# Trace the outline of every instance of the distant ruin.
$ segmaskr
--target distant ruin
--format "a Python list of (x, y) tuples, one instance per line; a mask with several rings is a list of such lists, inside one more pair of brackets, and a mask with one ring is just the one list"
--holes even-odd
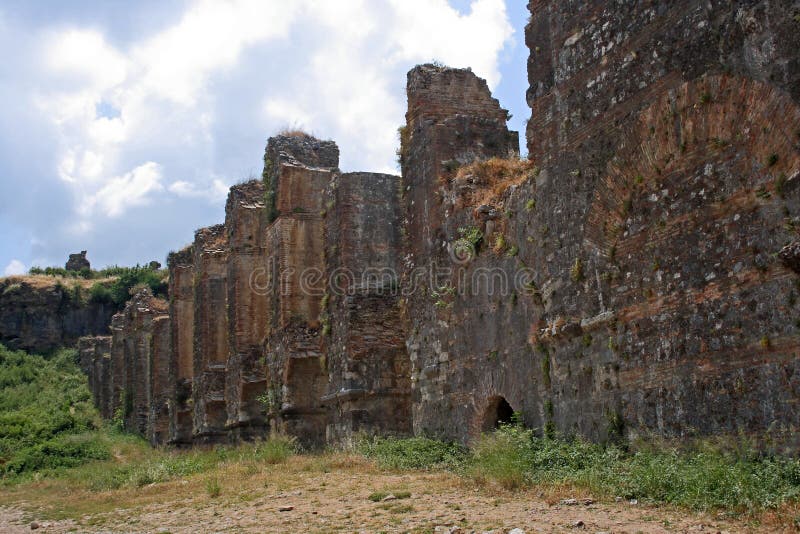
[(87, 251), (81, 251), (80, 253), (70, 254), (68, 260), (65, 265), (65, 269), (68, 271), (78, 271), (87, 270), (91, 269), (91, 264), (87, 258)]
[(526, 41), (530, 49), (527, 144), (532, 163), (516, 160), (517, 136), (506, 128), (507, 115), (482, 80), (468, 71), (423, 64), (408, 73), (408, 112), (401, 133), (401, 176), (339, 172), (337, 145), (304, 135), (273, 137), (266, 146), (263, 179), (232, 187), (223, 224), (197, 231), (193, 245), (169, 256), (170, 302), (158, 301), (144, 289), (113, 322), (111, 338), (81, 342), (81, 356), (101, 411), (159, 444), (220, 443), (285, 432), (309, 447), (346, 443), (358, 434), (427, 435), (466, 442), (517, 415), (530, 428), (599, 440), (653, 435), (682, 438), (714, 434), (740, 434), (766, 445), (796, 451), (800, 410), (800, 325), (797, 229), (800, 224), (800, 73), (797, 13), (787, 2), (562, 2), (533, 0)]

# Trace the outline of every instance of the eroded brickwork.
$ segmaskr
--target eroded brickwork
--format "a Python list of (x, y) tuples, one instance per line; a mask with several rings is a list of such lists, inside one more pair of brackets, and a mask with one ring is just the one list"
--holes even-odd
[(507, 115), (483, 81), (468, 70), (422, 65), (408, 73), (408, 112), (401, 133), (401, 176), (339, 172), (337, 145), (301, 134), (272, 137), (265, 150), (263, 179), (232, 187), (224, 225), (198, 231), (194, 245), (170, 256), (170, 314), (141, 295), (112, 320), (110, 358), (102, 342), (84, 342), (80, 352), (96, 399), (106, 417), (118, 414), (154, 442), (207, 443), (287, 433), (307, 447), (350, 442), (357, 433), (420, 434), (467, 441), (519, 412), (525, 424), (544, 433), (578, 434), (596, 440), (643, 436), (685, 437), (712, 434), (743, 434), (796, 450), (800, 380), (798, 329), (800, 189), (800, 96), (796, 2), (610, 2), (533, 0), (526, 40), (530, 48), (528, 101), (533, 111), (526, 136), (531, 160), (518, 160), (518, 135), (507, 128)]
[(192, 388), (194, 408), (193, 439), (199, 442), (220, 442), (226, 440), (225, 431), (227, 416), (225, 401), (226, 372), (229, 354), (227, 301), (228, 293), (227, 283), (228, 251), (227, 233), (223, 224), (199, 230), (195, 233), (194, 252), (194, 334), (193, 381)]
[(192, 388), (194, 373), (194, 294), (195, 272), (194, 261), (195, 255), (193, 245), (178, 252), (171, 253), (168, 258), (169, 277), (171, 349), (169, 370), (172, 389), (169, 407), (169, 442), (178, 445), (191, 443), (193, 418), (192, 407)]

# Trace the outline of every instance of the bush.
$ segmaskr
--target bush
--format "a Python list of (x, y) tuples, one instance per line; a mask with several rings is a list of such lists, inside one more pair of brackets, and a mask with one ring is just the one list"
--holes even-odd
[(357, 448), (361, 454), (376, 460), (381, 467), (393, 469), (420, 469), (457, 468), (461, 466), (467, 458), (468, 450), (464, 446), (454, 443), (447, 443), (423, 437), (410, 438), (406, 439), (373, 437), (369, 439), (363, 439), (358, 443)]
[(92, 431), (98, 428), (101, 423), (92, 401), (85, 377), (76, 365), (76, 352), (71, 350), (60, 351), (49, 359), (16, 351), (10, 351), (0, 345), (0, 475), (7, 476), (63, 467), (72, 467), (91, 460), (108, 458), (109, 452), (103, 441)]

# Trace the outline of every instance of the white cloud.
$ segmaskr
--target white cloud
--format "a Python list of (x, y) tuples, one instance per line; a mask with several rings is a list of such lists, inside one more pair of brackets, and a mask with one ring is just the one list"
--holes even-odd
[(230, 186), (218, 178), (214, 178), (208, 186), (200, 187), (194, 183), (183, 180), (176, 181), (170, 184), (167, 188), (169, 192), (179, 197), (188, 198), (193, 198), (202, 197), (207, 199), (211, 202), (224, 200), (227, 196)]
[[(501, 49), (513, 39), (503, 0), (474, 0), (464, 16), (443, 0), (200, 0), (189, 4), (177, 19), (129, 41), (112, 40), (113, 28), (58, 26), (41, 29), (34, 40), (41, 49), (34, 77), (18, 82), (34, 89), (28, 91), (32, 106), (56, 130), (59, 142), (40, 148), (54, 159), (52, 173), (71, 194), (76, 216), (65, 231), (72, 236), (90, 235), (102, 240), (105, 217), (122, 221), (128, 208), (150, 204), (173, 217), (175, 224), (194, 226), (198, 221), (182, 219), (172, 205), (189, 212), (189, 205), (221, 203), (227, 193), (227, 185), (251, 173), (260, 174), (258, 166), (266, 136), (283, 127), (301, 127), (340, 144), (343, 169), (395, 172), (396, 128), (402, 123), (405, 110), (405, 74), (413, 65), (437, 59), (453, 66), (470, 67), (494, 87), (500, 80), (498, 63)], [(250, 154), (238, 151), (243, 140), (257, 139)], [(202, 221), (220, 216), (218, 210)]]
[(122, 214), (128, 207), (146, 205), (151, 199), (149, 194), (164, 190), (161, 184), (162, 176), (161, 168), (157, 163), (148, 162), (123, 175), (112, 178), (95, 194), (89, 198), (84, 208), (86, 213), (91, 213), (95, 207), (99, 207), (104, 214), (110, 217), (116, 217)]
[(20, 261), (14, 258), (4, 269), (4, 276), (21, 275), (27, 272), (26, 266)]

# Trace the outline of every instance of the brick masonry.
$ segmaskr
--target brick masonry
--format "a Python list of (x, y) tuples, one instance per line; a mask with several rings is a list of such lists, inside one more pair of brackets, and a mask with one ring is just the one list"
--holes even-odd
[(110, 340), (81, 341), (82, 362), (103, 415), (125, 414), (125, 423), (158, 443), (190, 444), (249, 439), (280, 430), (308, 447), (347, 443), (360, 433), (423, 434), (467, 442), (517, 411), (529, 427), (599, 440), (657, 435), (678, 438), (717, 434), (744, 434), (765, 445), (796, 450), (800, 380), (798, 353), (800, 125), (797, 2), (615, 2), (534, 0), (525, 40), (530, 48), (527, 145), (532, 162), (519, 162), (517, 134), (506, 129), (507, 114), (482, 80), (469, 71), (422, 64), (407, 74), (408, 109), (399, 153), (403, 176), (339, 172), (337, 145), (301, 134), (271, 137), (265, 150), (263, 179), (232, 187), (224, 225), (198, 231), (194, 245), (170, 256), (170, 305), (140, 294), (112, 323)]

